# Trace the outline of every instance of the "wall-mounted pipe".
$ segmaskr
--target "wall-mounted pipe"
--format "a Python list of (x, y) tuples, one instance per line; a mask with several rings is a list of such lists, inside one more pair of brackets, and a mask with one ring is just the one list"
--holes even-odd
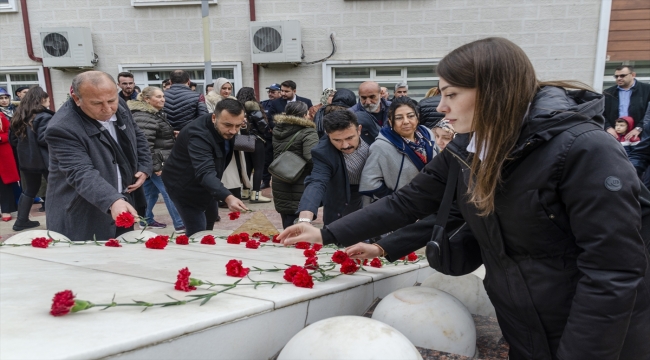
[[(254, 88), (255, 92), (258, 97), (258, 99), (261, 99), (261, 95), (259, 85), (259, 65), (257, 64), (253, 64), (253, 72)], [(250, 21), (256, 21), (255, 0), (249, 0)]]
[[(26, 41), (27, 52), (30, 59), (36, 62), (42, 63), (43, 59), (35, 56), (33, 50), (33, 46), (31, 36), (31, 30), (28, 13), (27, 4), (27, 0), (20, 0), (21, 8), (21, 12), (23, 21), (25, 37)], [(48, 67), (43, 67), (44, 77), (45, 77), (46, 91), (50, 98), (50, 109), (55, 112), (55, 102), (53, 96), (50, 71)]]

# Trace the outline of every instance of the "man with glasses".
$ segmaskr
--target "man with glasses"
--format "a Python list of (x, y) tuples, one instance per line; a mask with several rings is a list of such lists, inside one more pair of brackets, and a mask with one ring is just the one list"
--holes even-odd
[(632, 66), (628, 65), (623, 65), (616, 68), (614, 76), (617, 85), (609, 88), (604, 91), (605, 99), (605, 105), (604, 116), (606, 120), (606, 130), (615, 137), (618, 136), (614, 129), (616, 120), (624, 116), (629, 116), (633, 118), (634, 122), (634, 129), (627, 134), (631, 137), (636, 136), (648, 137), (648, 134), (641, 135), (643, 131), (643, 125), (642, 121), (650, 101), (650, 84), (639, 82), (635, 79), (636, 74)]

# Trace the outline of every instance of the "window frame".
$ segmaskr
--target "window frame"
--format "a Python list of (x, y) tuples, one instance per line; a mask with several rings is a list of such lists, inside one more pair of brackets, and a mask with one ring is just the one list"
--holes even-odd
[[(201, 5), (202, 0), (176, 0), (166, 1), (162, 0), (154, 1), (131, 0), (131, 6), (136, 7), (143, 7), (166, 6), (175, 6), (196, 5)], [(217, 4), (217, 0), (208, 0), (209, 5)]]
[[(137, 86), (147, 86), (153, 83), (147, 79), (146, 74), (149, 71), (172, 71), (177, 69), (190, 70), (204, 70), (204, 63), (141, 63), (137, 64), (118, 64), (118, 73), (126, 71), (134, 73), (134, 81)], [(237, 90), (243, 86), (242, 71), (242, 62), (212, 62), (212, 71), (216, 68), (233, 68), (233, 80), (235, 83)], [(205, 79), (201, 80), (197, 79), (192, 79), (193, 82), (205, 85)], [(135, 72), (141, 72), (145, 74), (143, 82)], [(161, 79), (156, 85), (160, 85), (164, 79)], [(205, 90), (201, 93), (205, 95)]]
[(17, 12), (18, 10), (17, 4), (17, 0), (8, 0), (8, 4), (0, 4), (0, 13)]
[[(391, 82), (393, 81), (398, 82), (403, 81), (408, 83), (410, 81), (439, 81), (439, 76), (414, 78), (408, 78), (408, 74), (405, 68), (417, 66), (427, 66), (436, 67), (442, 58), (429, 58), (427, 59), (401, 59), (379, 60), (351, 60), (345, 61), (337, 60), (327, 61), (322, 64), (322, 68), (323, 88), (334, 88), (335, 80), (335, 69), (346, 68), (370, 68), (370, 76), (367, 78), (350, 78), (344, 80), (349, 82), (368, 81), (374, 81), (378, 80), (382, 82), (388, 81)], [(376, 78), (376, 72), (377, 68), (389, 68), (393, 68), (397, 67), (402, 69), (400, 76), (386, 77), (379, 79)]]
[[(43, 67), (39, 66), (0, 66), (0, 73), (7, 74), (35, 73), (37, 74), (38, 81), (39, 82), (31, 85), (38, 85), (44, 89), (46, 89), (44, 72)], [(7, 81), (0, 80), (0, 83), (7, 84), (0, 87), (6, 87), (7, 91), (11, 94), (12, 101), (14, 97), (11, 78)], [(51, 98), (54, 94), (49, 94)], [(26, 82), (18, 82), (23, 84)]]

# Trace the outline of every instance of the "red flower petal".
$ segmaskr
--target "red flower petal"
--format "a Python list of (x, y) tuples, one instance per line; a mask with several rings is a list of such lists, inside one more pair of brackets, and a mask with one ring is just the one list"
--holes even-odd
[(284, 275), (283, 278), (287, 281), (292, 283), (293, 279), (297, 272), (298, 272), (304, 269), (303, 268), (299, 266), (295, 265), (292, 265), (284, 271)]
[(191, 273), (187, 267), (184, 268), (179, 270), (177, 277), (177, 280), (175, 284), (175, 289), (178, 290), (188, 292), (192, 290), (196, 290), (196, 287), (190, 285), (190, 277)]
[(201, 239), (200, 243), (202, 244), (211, 245), (216, 245), (216, 243), (215, 239), (213, 235), (206, 235)]
[(260, 244), (260, 242), (254, 240), (250, 240), (246, 242), (246, 248), (255, 249), (259, 248)]
[(295, 286), (299, 287), (308, 288), (313, 288), (313, 284), (314, 285), (312, 276), (304, 269), (300, 269), (295, 275), (292, 280), (292, 282)]
[(109, 239), (105, 244), (106, 247), (121, 247), (121, 246), (118, 240), (114, 239)]
[(278, 236), (280, 234), (277, 234), (273, 236), (272, 241), (274, 243), (280, 243), (280, 239), (279, 241)]
[(370, 266), (373, 267), (377, 268), (381, 268), (383, 264), (379, 258), (375, 258), (370, 262)]
[(306, 249), (303, 253), (305, 257), (309, 257), (308, 258), (316, 256), (316, 251), (312, 249)]
[(176, 244), (181, 245), (187, 245), (189, 244), (189, 240), (188, 236), (183, 234), (184, 235), (181, 235), (177, 236), (175, 240)]
[(307, 242), (297, 242), (295, 245), (296, 248), (299, 249), (309, 249), (311, 247), (311, 243)]
[(332, 255), (332, 256), (331, 260), (335, 263), (339, 264), (343, 264), (349, 257), (344, 251), (338, 250)]
[(63, 316), (69, 313), (72, 308), (75, 304), (74, 299), (75, 297), (71, 290), (66, 290), (61, 292), (56, 293), (53, 299), (52, 305), (50, 313), (53, 316)]
[(240, 234), (233, 234), (227, 237), (227, 243), (230, 244), (240, 244), (241, 242), (241, 237), (238, 235)]
[(241, 237), (241, 242), (246, 242), (250, 240), (250, 237), (248, 233), (244, 232), (240, 233), (239, 232), (240, 239)]
[(341, 265), (341, 267), (340, 272), (344, 274), (349, 274), (347, 275), (354, 274), (359, 268), (359, 267), (356, 262), (352, 259), (348, 258)]
[(318, 269), (319, 266), (317, 257), (309, 257), (306, 261), (304, 267), (307, 269), (313, 270)]
[(324, 245), (315, 243), (312, 245), (312, 249), (316, 251), (320, 251)]
[(38, 238), (34, 238), (31, 243), (32, 247), (43, 248), (48, 248), (50, 243), (53, 241), (44, 237), (40, 237)]
[(164, 235), (158, 235), (158, 236), (150, 238), (145, 242), (145, 246), (148, 248), (153, 249), (163, 249), (167, 246), (169, 237)]
[(239, 218), (240, 216), (240, 212), (230, 212), (228, 215), (230, 219), (231, 220), (235, 220)]
[(128, 212), (124, 212), (120, 214), (119, 214), (115, 221), (115, 223), (117, 227), (128, 228), (134, 225), (135, 220), (134, 216), (130, 213)]
[(242, 266), (242, 262), (241, 260), (231, 259), (226, 265), (226, 273), (228, 276), (237, 277), (244, 277), (249, 273), (250, 269), (249, 268), (245, 268)]
[(413, 252), (407, 255), (407, 260), (413, 262), (413, 261), (417, 261), (418, 260), (418, 256)]

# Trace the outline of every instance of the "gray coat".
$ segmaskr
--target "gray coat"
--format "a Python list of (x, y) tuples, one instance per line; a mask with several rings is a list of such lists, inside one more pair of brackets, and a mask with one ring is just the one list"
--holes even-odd
[[(107, 239), (115, 236), (116, 226), (110, 214), (110, 207), (117, 199), (127, 199), (117, 191), (117, 170), (112, 148), (109, 143), (100, 136), (100, 129), (82, 118), (76, 111), (74, 102), (70, 98), (51, 119), (45, 133), (45, 139), (48, 145), (50, 158), (47, 196), (50, 206), (55, 204), (56, 208), (48, 208), (46, 219), (48, 229), (61, 233), (74, 241), (91, 240), (95, 234), (98, 239)], [(127, 126), (125, 130), (137, 159), (137, 169), (133, 169), (134, 173), (140, 171), (150, 176), (152, 171), (151, 153), (145, 136), (135, 123), (125, 102), (120, 99), (116, 115)]]
[[(370, 196), (374, 190), (384, 187), (388, 188), (392, 193), (407, 184), (419, 173), (418, 169), (408, 156), (400, 149), (399, 149), (382, 134), (380, 133), (373, 144), (370, 147), (370, 154), (364, 166), (361, 177), (359, 187), (360, 192)], [(434, 135), (429, 131), (431, 139)]]
[(173, 128), (167, 120), (164, 112), (156, 109), (152, 106), (143, 101), (131, 100), (127, 104), (132, 113), (133, 119), (144, 134), (150, 146), (153, 163), (153, 172), (161, 171), (164, 163), (170, 154), (175, 142)]

